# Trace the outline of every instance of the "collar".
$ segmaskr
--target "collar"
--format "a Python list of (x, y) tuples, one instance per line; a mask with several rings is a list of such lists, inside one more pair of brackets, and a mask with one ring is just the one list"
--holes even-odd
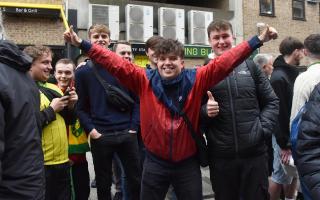
[[(182, 71), (179, 75), (179, 76), (172, 80), (163, 80), (158, 72), (158, 70), (147, 70), (147, 76), (151, 83), (151, 85), (153, 92), (157, 98), (158, 99), (169, 109), (172, 114), (178, 114), (180, 109), (181, 111), (183, 107), (183, 106), (190, 91), (195, 81), (195, 77), (196, 69), (192, 69), (188, 70), (182, 70)], [(166, 94), (164, 90), (164, 87), (168, 87), (181, 88), (179, 91), (179, 102), (180, 108), (178, 108), (174, 105), (172, 101)]]
[(314, 62), (310, 65), (309, 65), (307, 70), (316, 70), (320, 69), (320, 62)]

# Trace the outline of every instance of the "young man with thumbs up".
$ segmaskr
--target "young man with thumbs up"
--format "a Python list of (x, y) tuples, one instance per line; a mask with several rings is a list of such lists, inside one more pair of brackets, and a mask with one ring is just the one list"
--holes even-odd
[[(246, 60), (241, 63), (223, 80), (209, 90), (204, 97), (208, 99), (207, 104), (202, 107), (201, 111), (202, 119), (206, 121), (205, 133), (209, 149), (209, 157), (210, 177), (216, 200), (238, 200), (241, 198), (247, 200), (265, 200), (269, 199), (268, 188), (268, 171), (266, 139), (271, 136), (275, 125), (278, 113), (278, 99), (273, 91), (267, 78), (260, 69), (252, 61)], [(234, 41), (231, 24), (228, 21), (218, 20), (211, 23), (207, 29), (210, 44), (216, 56), (219, 57), (225, 52), (231, 49)], [(217, 108), (216, 100), (220, 106)]]

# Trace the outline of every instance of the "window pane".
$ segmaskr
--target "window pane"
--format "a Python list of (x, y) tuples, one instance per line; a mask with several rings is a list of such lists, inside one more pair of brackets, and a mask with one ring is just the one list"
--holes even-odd
[(261, 14), (265, 14), (272, 15), (273, 13), (273, 1), (271, 0), (260, 0), (260, 8)]
[(293, 1), (293, 18), (304, 19), (304, 1)]

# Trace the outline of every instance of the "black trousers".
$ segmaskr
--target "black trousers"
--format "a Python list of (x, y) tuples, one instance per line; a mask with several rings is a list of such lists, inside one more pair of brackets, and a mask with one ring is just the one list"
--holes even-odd
[(74, 200), (88, 200), (90, 193), (90, 181), (88, 167), (88, 163), (86, 162), (82, 163), (78, 163), (71, 166), (71, 175), (73, 186), (74, 192), (74, 196), (75, 196)]
[(97, 192), (99, 200), (111, 200), (112, 170), (112, 162), (113, 154), (116, 152), (120, 159), (123, 165), (127, 180), (128, 187), (128, 191), (129, 195), (132, 200), (139, 200), (140, 198), (141, 167), (140, 169), (138, 152), (137, 135), (133, 133), (130, 133), (126, 130), (117, 132), (103, 134), (100, 138), (91, 140), (91, 149), (92, 153), (95, 172), (96, 176)]
[(215, 194), (215, 200), (269, 200), (268, 185), (268, 158), (267, 154), (255, 157), (247, 158), (221, 159), (217, 159), (211, 160), (209, 165), (210, 169), (210, 178), (212, 183), (212, 187)]
[(45, 199), (48, 200), (70, 200), (71, 196), (71, 190), (70, 169), (70, 165), (68, 161), (67, 163), (52, 165), (45, 165), (46, 188), (45, 195)]
[(195, 158), (191, 158), (187, 160), (177, 164), (171, 163), (163, 163), (167, 161), (158, 162), (155, 158), (150, 157), (149, 153), (146, 153), (143, 169), (142, 181), (141, 196), (141, 200), (164, 200), (169, 187), (171, 184), (173, 187), (178, 200), (202, 200), (202, 186), (201, 173), (199, 163)]

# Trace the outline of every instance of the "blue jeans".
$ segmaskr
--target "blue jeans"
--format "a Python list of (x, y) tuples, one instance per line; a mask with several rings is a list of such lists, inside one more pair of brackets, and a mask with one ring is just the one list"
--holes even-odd
[(113, 154), (117, 153), (123, 165), (124, 169), (127, 179), (129, 196), (130, 196), (132, 200), (139, 200), (140, 198), (141, 167), (140, 169), (138, 152), (137, 135), (133, 133), (129, 133), (125, 130), (121, 131), (109, 133), (103, 133), (100, 138), (91, 140), (91, 149), (93, 158), (94, 168), (96, 175), (97, 192), (99, 200), (106, 199), (108, 200), (111, 199), (112, 172), (112, 164)]
[(202, 186), (201, 173), (199, 163), (196, 158), (191, 158), (186, 160), (179, 163), (174, 163), (165, 161), (154, 157), (147, 152), (146, 151), (146, 155), (143, 168), (141, 192), (141, 200), (164, 200), (170, 184), (172, 185), (176, 194), (178, 200), (183, 200), (187, 199), (190, 200), (198, 200), (202, 199)]

